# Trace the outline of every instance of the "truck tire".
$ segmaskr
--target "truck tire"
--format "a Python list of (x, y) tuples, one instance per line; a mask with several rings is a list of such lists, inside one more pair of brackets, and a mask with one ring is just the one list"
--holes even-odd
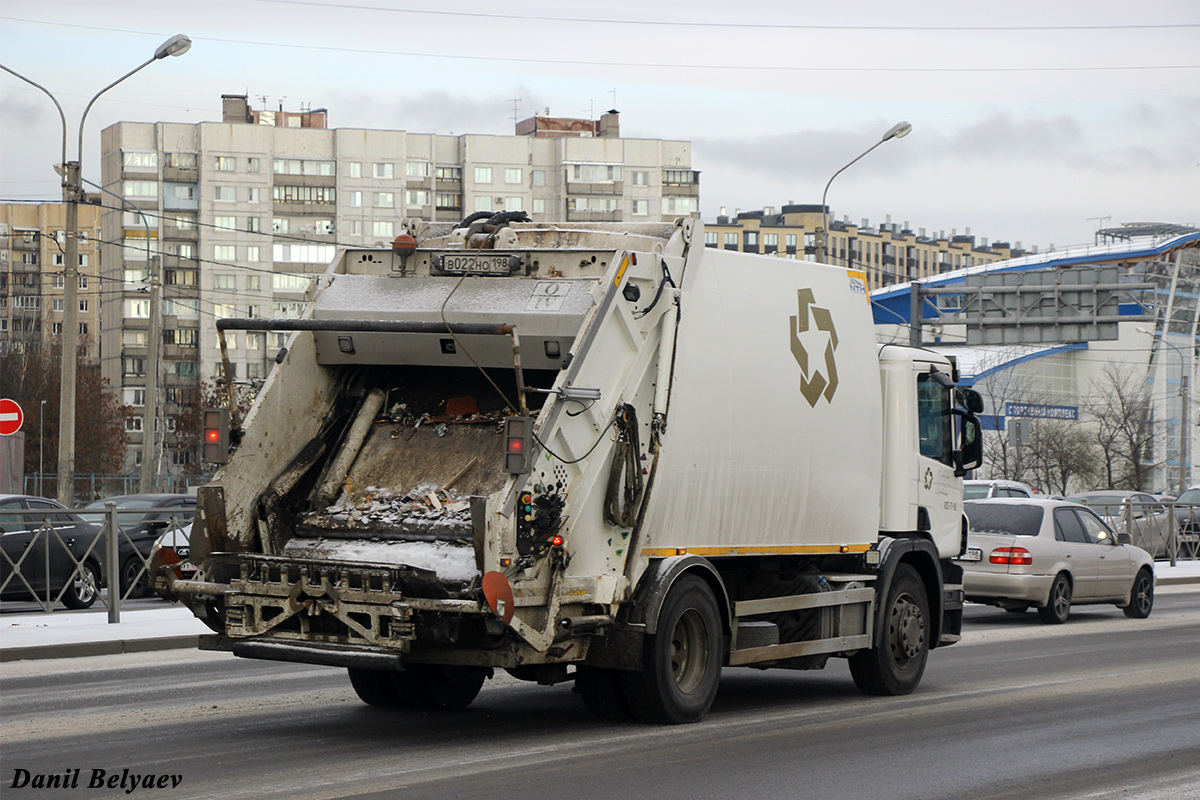
[(348, 670), (351, 683), (356, 693), (363, 702), (376, 707), (396, 707), (401, 705), (400, 698), (392, 677), (394, 673), (387, 671), (350, 667)]
[(883, 631), (873, 648), (855, 653), (849, 660), (850, 671), (857, 687), (867, 695), (894, 696), (911, 693), (920, 683), (927, 661), (930, 637), (929, 607), (925, 587), (916, 571), (906, 563), (897, 567), (882, 610), (884, 617)]
[(1148, 569), (1143, 568), (1136, 574), (1131, 590), (1130, 602), (1123, 610), (1125, 615), (1130, 618), (1141, 619), (1149, 618), (1152, 610), (1154, 597), (1154, 584), (1152, 575)]
[(84, 562), (71, 578), (62, 595), (62, 603), (69, 609), (81, 610), (91, 607), (99, 596), (101, 583), (98, 568), (91, 562)]
[(139, 555), (135, 554), (127, 559), (122, 565), (120, 571), (120, 589), (122, 598), (134, 599), (144, 597), (148, 592), (148, 571), (143, 571), (144, 563)]
[(587, 709), (596, 718), (609, 721), (627, 720), (633, 717), (623, 688), (620, 674), (615, 670), (580, 665), (576, 670), (575, 690), (582, 698)]
[(470, 705), (477, 696), (485, 680), (490, 674), (490, 669), (483, 667), (411, 663), (406, 665), (403, 671), (392, 673), (393, 683), (399, 699), (399, 706), (433, 710), (460, 710)]
[(1047, 624), (1062, 624), (1066, 622), (1069, 616), (1072, 597), (1072, 590), (1071, 583), (1065, 573), (1060, 573), (1055, 579), (1050, 590), (1048, 602), (1045, 607), (1038, 607), (1038, 614), (1041, 621)]
[(644, 640), (641, 672), (622, 673), (621, 678), (632, 715), (639, 721), (672, 724), (697, 722), (706, 715), (716, 695), (723, 661), (723, 636), (721, 616), (712, 590), (702, 578), (691, 574), (680, 577), (670, 589), (659, 615), (657, 633)]

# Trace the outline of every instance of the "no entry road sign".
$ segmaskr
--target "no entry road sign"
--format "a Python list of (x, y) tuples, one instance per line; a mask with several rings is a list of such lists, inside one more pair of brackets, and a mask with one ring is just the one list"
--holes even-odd
[(20, 407), (15, 401), (5, 398), (0, 398), (0, 435), (11, 435), (16, 433), (21, 427), (23, 420), (23, 413)]

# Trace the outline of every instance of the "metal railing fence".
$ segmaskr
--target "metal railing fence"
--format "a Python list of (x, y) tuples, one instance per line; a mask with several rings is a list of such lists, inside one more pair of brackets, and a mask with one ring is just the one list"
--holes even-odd
[[(101, 498), (140, 493), (140, 476), (135, 474), (77, 473), (74, 478), (74, 499), (77, 504), (85, 505)], [(156, 477), (154, 493), (177, 494), (187, 493), (190, 488), (204, 485), (211, 480), (211, 476), (206, 474), (187, 475), (162, 473)], [(58, 477), (56, 473), (33, 473), (24, 475), (22, 490), (25, 494), (42, 497), (58, 497)]]
[(103, 511), (0, 508), (0, 598), (6, 601), (34, 601), (47, 613), (60, 603), (78, 605), (85, 600), (101, 602), (108, 610), (108, 622), (119, 623), (121, 605), (154, 579), (149, 570), (154, 544), (163, 532), (189, 524), (194, 517), (195, 509), (174, 507), (117, 509), (115, 503), (106, 503)]
[(1095, 511), (1119, 533), (1128, 533), (1133, 544), (1147, 551), (1157, 560), (1168, 560), (1173, 567), (1180, 560), (1200, 560), (1200, 504), (1181, 503), (1171, 500), (1150, 502), (1130, 500), (1118, 502), (1083, 502)]

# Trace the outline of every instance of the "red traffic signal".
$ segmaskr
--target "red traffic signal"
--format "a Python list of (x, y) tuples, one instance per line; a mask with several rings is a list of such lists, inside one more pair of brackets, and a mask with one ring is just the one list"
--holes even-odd
[(202, 459), (207, 462), (222, 464), (227, 463), (229, 459), (229, 449), (230, 417), (228, 408), (213, 408), (202, 410)]
[(505, 469), (512, 474), (526, 474), (531, 470), (531, 464), (529, 458), (533, 418), (526, 416), (514, 416), (506, 419), (504, 432), (506, 443)]

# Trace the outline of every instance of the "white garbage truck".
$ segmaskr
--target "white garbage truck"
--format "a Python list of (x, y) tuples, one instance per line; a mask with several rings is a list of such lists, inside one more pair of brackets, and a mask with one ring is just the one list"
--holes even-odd
[(199, 572), (185, 580), (167, 563), (156, 563), (160, 591), (185, 603), (214, 630), (200, 645), (244, 657), (343, 666), (361, 700), (380, 707), (461, 708), (472, 702), (497, 668), (540, 685), (571, 681), (593, 714), (664, 723), (696, 722), (710, 710), (723, 667), (819, 669), (832, 657), (847, 659), (856, 686), (870, 694), (899, 695), (917, 688), (930, 650), (960, 639), (963, 571), (951, 560), (965, 549), (962, 476), (980, 463), (979, 395), (958, 386), (954, 361), (928, 350), (876, 343), (865, 274), (830, 265), (706, 247), (702, 223), (533, 223), (516, 214), (484, 215), (455, 224), (407, 220), (391, 247), (345, 249), (314, 283), (304, 315), (288, 320), (223, 318), (217, 324), (227, 375), (234, 337), (287, 335), (251, 408), (209, 437), (222, 467), (199, 494), (189, 553)]

